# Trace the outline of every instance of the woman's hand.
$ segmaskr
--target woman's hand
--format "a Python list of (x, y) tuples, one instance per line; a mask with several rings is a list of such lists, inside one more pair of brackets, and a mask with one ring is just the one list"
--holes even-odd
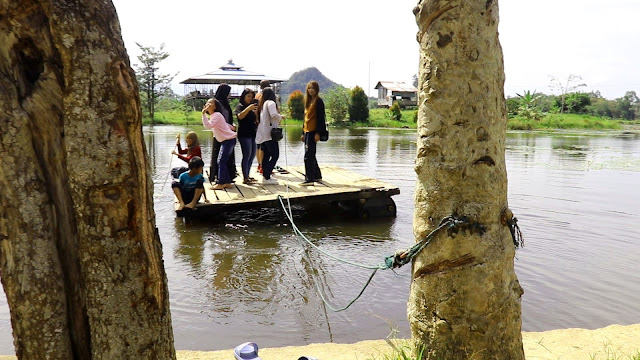
[(305, 134), (301, 135), (300, 140), (302, 142), (304, 142), (304, 135)]
[(210, 114), (209, 111), (210, 105), (211, 107), (210, 103), (206, 103), (203, 108), (202, 113), (205, 113)]
[(177, 155), (177, 152), (174, 150), (172, 150), (171, 153), (173, 155)]
[(320, 141), (320, 137), (319, 133), (315, 132), (317, 133), (315, 134), (314, 139), (316, 143)]

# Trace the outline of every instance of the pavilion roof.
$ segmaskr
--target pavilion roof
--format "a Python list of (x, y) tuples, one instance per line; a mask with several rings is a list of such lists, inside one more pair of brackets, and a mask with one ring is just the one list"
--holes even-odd
[(255, 72), (244, 70), (242, 66), (235, 65), (231, 59), (229, 62), (222, 66), (218, 70), (189, 78), (180, 82), (182, 84), (222, 84), (220, 83), (243, 85), (258, 85), (263, 80), (269, 80), (272, 84), (286, 81), (286, 79), (279, 78)]

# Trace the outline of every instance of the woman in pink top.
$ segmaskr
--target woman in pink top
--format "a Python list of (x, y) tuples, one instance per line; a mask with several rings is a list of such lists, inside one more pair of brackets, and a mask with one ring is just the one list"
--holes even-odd
[(202, 119), (204, 127), (211, 129), (216, 140), (222, 144), (218, 155), (217, 162), (218, 166), (217, 183), (213, 188), (215, 190), (225, 189), (233, 186), (227, 164), (236, 143), (236, 137), (235, 126), (227, 123), (221, 112), (222, 106), (218, 100), (214, 99), (209, 99), (202, 110)]

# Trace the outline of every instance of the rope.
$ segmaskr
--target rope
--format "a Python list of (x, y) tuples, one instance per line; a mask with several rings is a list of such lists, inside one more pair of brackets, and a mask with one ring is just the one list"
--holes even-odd
[[(338, 307), (331, 304), (315, 276), (311, 276), (319, 296), (325, 305), (333, 312), (339, 312), (347, 309), (360, 298), (373, 279), (378, 270), (383, 270), (399, 268), (410, 262), (427, 246), (431, 243), (437, 233), (446, 228), (452, 229), (465, 226), (481, 234), (485, 232), (485, 227), (476, 222), (471, 223), (467, 217), (448, 216), (442, 219), (437, 227), (428, 234), (424, 239), (405, 250), (398, 251), (394, 254), (385, 257), (383, 262), (376, 265), (364, 264), (336, 256), (320, 248), (307, 238), (300, 230), (294, 222), (289, 193), (289, 185), (287, 181), (286, 188), (286, 196), (287, 204), (285, 205), (283, 196), (278, 195), (278, 199), (286, 216), (290, 223), (293, 231), (296, 238), (304, 248), (305, 242), (313, 248), (325, 255), (333, 259), (346, 264), (365, 269), (372, 270), (371, 274), (362, 288), (355, 298), (342, 307)], [(516, 247), (524, 245), (523, 238), (517, 223), (517, 219), (514, 216), (508, 224)], [(284, 127), (285, 151), (285, 166), (288, 167), (287, 138), (286, 127)], [(305, 251), (305, 256), (309, 264), (313, 264), (310, 257)]]
[(508, 225), (511, 234), (515, 248), (524, 247), (524, 238), (520, 229), (517, 223), (518, 219), (514, 217), (509, 220), (506, 221)]
[[(449, 216), (442, 219), (439, 225), (422, 240), (406, 250), (396, 252), (395, 254), (385, 257), (383, 262), (377, 265), (371, 265), (363, 264), (336, 256), (320, 248), (308, 239), (300, 230), (296, 225), (293, 219), (290, 203), (288, 200), (288, 207), (284, 204), (283, 197), (279, 195), (278, 198), (285, 213), (299, 242), (304, 245), (301, 239), (324, 255), (343, 263), (357, 267), (372, 270), (371, 274), (357, 296), (346, 305), (342, 307), (333, 306), (327, 299), (320, 285), (314, 276), (312, 278), (316, 286), (316, 289), (320, 297), (329, 309), (335, 312), (339, 312), (347, 309), (360, 298), (373, 279), (378, 270), (384, 270), (398, 268), (412, 261), (433, 239), (437, 233), (446, 228), (456, 228), (462, 226), (470, 226), (480, 232), (484, 232), (484, 227), (477, 223), (470, 223), (467, 217), (459, 217)], [(307, 256), (307, 260), (311, 264), (311, 259)]]

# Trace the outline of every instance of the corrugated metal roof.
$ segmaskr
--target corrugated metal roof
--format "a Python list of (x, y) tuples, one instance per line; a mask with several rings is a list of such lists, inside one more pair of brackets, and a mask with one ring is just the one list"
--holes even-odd
[(223, 83), (245, 85), (257, 85), (263, 80), (268, 80), (272, 83), (277, 83), (286, 81), (287, 80), (254, 72), (247, 71), (242, 69), (243, 67), (235, 65), (230, 59), (229, 63), (222, 66), (216, 71), (192, 77), (180, 82), (182, 84), (218, 84)]
[(411, 85), (404, 82), (388, 81), (379, 81), (375, 87), (375, 89), (382, 87), (392, 91), (405, 92), (416, 92), (419, 90), (417, 89)]

